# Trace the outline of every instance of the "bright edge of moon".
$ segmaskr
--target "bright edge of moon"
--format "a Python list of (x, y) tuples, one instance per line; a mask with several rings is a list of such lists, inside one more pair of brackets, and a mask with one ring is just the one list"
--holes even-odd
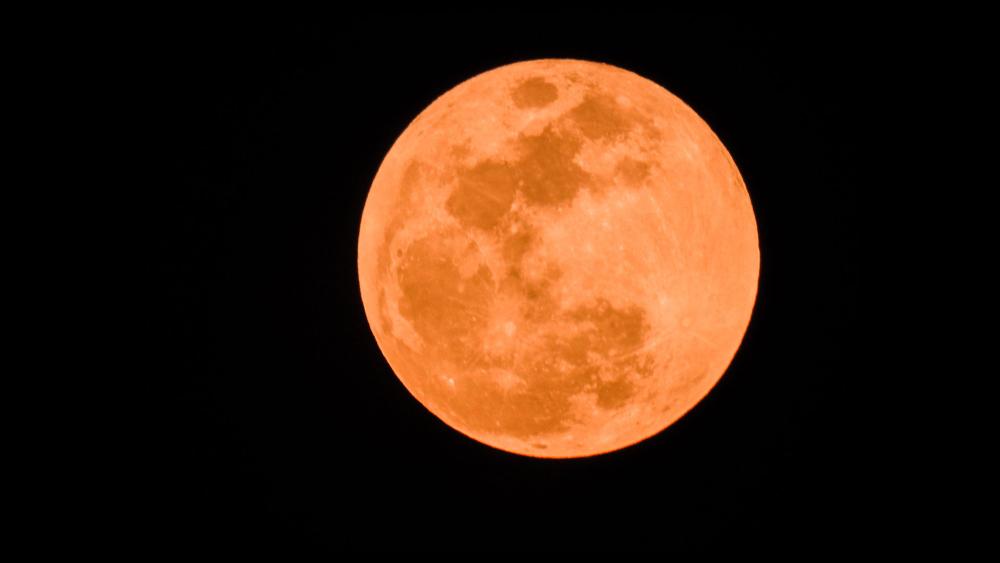
[(484, 72), (450, 89), (419, 114), (394, 143), (377, 172), (364, 207), (358, 243), (358, 274), (364, 309), (377, 343), (395, 374), (415, 398), (449, 426), (484, 444), (517, 454), (548, 458), (584, 457), (618, 450), (661, 432), (697, 404), (723, 376), (744, 337), (756, 297), (760, 261), (756, 222), (747, 189), (731, 156), (712, 130), (691, 108), (661, 86), (622, 68), (581, 60), (550, 59), (516, 63)]

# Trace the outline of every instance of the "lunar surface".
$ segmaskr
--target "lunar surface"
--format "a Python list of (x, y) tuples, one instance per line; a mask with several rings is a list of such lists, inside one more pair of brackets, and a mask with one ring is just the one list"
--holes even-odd
[(623, 448), (660, 432), (699, 402), (724, 374), (746, 332), (757, 291), (759, 256), (756, 222), (747, 190), (732, 157), (706, 123), (687, 105), (659, 85), (626, 70), (600, 63), (558, 59), (522, 62), (498, 68), (468, 79), (437, 99), (410, 124), (388, 152), (375, 177), (362, 215), (358, 251), (360, 290), (370, 327), (391, 368), (413, 396), (449, 426), (487, 445), (527, 456), (561, 458), (590, 456)]

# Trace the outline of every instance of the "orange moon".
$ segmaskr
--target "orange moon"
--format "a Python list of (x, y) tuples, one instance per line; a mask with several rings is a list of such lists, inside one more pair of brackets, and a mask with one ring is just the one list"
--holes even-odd
[(583, 457), (619, 450), (662, 431), (698, 403), (722, 377), (743, 339), (756, 297), (760, 261), (756, 223), (748, 191), (730, 154), (705, 122), (686, 104), (658, 84), (618, 67), (579, 60), (552, 59), (516, 63), (484, 72), (458, 85), (435, 100), (405, 129), (383, 160), (368, 194), (360, 225), (358, 265), (361, 296), (371, 329), (392, 370), (417, 400), (449, 426), (489, 446), (522, 455), (551, 458)]

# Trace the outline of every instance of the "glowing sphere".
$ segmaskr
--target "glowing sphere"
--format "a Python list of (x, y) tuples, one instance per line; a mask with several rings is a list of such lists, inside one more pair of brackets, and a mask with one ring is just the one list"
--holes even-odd
[(408, 126), (385, 157), (371, 187), (362, 218), (358, 250), (359, 284), (370, 327), (392, 369), (413, 396), (448, 425), (483, 443), (518, 454), (542, 457), (580, 457), (617, 450), (662, 431), (700, 401), (723, 375), (738, 348), (749, 322), (757, 290), (759, 255), (756, 224), (748, 192), (730, 155), (708, 125), (687, 105), (659, 85), (621, 68), (578, 60), (536, 60), (501, 67), (468, 79), (437, 99)]

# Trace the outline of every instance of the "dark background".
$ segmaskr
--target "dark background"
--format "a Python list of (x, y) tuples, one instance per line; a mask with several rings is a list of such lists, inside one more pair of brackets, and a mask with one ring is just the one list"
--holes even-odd
[[(532, 15), (345, 17), (290, 25), (258, 21), (172, 25), (143, 65), (151, 72), (150, 101), (136, 119), (162, 141), (168, 185), (155, 193), (151, 224), (157, 232), (155, 275), (167, 285), (154, 299), (157, 313), (154, 391), (165, 403), (149, 410), (157, 424), (143, 440), (150, 450), (132, 495), (134, 536), (157, 551), (245, 555), (325, 553), (345, 549), (654, 549), (668, 552), (860, 544), (874, 509), (868, 492), (879, 485), (857, 438), (858, 386), (868, 378), (857, 340), (859, 178), (870, 131), (872, 52), (855, 28), (813, 23), (792, 29), (770, 22), (729, 22), (638, 13), (573, 18)], [(667, 87), (702, 115), (728, 148), (748, 184), (758, 223), (762, 258), (758, 303), (744, 341), (725, 377), (694, 410), (656, 437), (619, 452), (578, 460), (540, 460), (499, 452), (454, 432), (412, 398), (389, 369), (368, 327), (357, 286), (356, 243), (363, 203), (381, 159), (409, 122), (436, 97), (467, 78), (505, 63), (542, 57), (582, 58), (622, 66)]]

